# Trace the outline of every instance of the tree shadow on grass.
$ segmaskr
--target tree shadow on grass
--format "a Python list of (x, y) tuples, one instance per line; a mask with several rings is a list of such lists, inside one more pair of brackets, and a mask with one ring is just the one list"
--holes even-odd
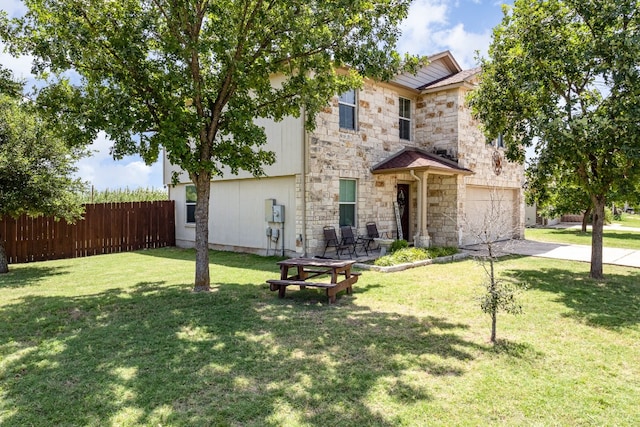
[(46, 278), (57, 275), (68, 274), (68, 271), (62, 267), (48, 267), (40, 265), (27, 265), (21, 264), (20, 266), (12, 265), (8, 273), (4, 274), (0, 274), (0, 289), (5, 288), (17, 288), (31, 286)]
[[(255, 270), (274, 272), (278, 272), (280, 267), (275, 263), (287, 258), (276, 256), (261, 256), (252, 254), (210, 250), (209, 253), (209, 260), (210, 266), (220, 266), (234, 268), (248, 268)], [(179, 260), (191, 261), (195, 263), (195, 249), (185, 249), (172, 247), (163, 248), (135, 251), (142, 255)]]
[(532, 288), (556, 294), (556, 300), (572, 310), (568, 316), (581, 320), (593, 326), (615, 329), (622, 327), (634, 326), (640, 323), (640, 270), (632, 272), (628, 275), (614, 274), (606, 274), (606, 280), (600, 281), (589, 279), (586, 272), (571, 272), (566, 270), (554, 268), (542, 268), (544, 269), (508, 271), (504, 273)]
[(5, 425), (65, 425), (120, 424), (143, 425), (279, 425), (288, 423), (320, 426), (395, 425), (398, 421), (394, 416), (373, 408), (432, 399), (429, 377), (465, 374), (464, 365), (480, 347), (462, 337), (467, 326), (436, 318), (377, 312), (342, 301), (342, 305), (310, 307), (303, 302), (274, 299), (272, 293), (255, 293), (255, 287), (242, 284), (221, 284), (208, 294), (185, 293), (182, 285), (169, 286), (154, 282), (141, 284), (126, 291), (114, 289), (96, 295), (75, 297), (26, 296), (22, 303), (5, 306), (0, 312), (0, 324), (11, 326), (0, 333), (0, 384), (3, 394), (0, 404), (0, 421)]

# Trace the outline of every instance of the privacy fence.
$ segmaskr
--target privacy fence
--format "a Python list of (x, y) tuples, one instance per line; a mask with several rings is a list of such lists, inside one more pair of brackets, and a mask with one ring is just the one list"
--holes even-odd
[(157, 201), (153, 202), (134, 202), (86, 204), (84, 218), (71, 225), (64, 220), (56, 221), (50, 217), (29, 218), (25, 215), (16, 219), (5, 217), (0, 219), (0, 237), (4, 242), (6, 252), (10, 264), (67, 258), (72, 258), (170, 246), (175, 246), (175, 218), (173, 201)]

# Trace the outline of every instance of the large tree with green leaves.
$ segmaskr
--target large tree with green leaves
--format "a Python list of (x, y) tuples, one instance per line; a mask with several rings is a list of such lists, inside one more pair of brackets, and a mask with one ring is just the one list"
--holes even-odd
[[(74, 86), (61, 78), (41, 92), (40, 100), (59, 120), (80, 141), (89, 139), (103, 129), (114, 143), (113, 153), (117, 156), (138, 152), (148, 162), (155, 161), (162, 146), (169, 160), (187, 172), (197, 189), (196, 218), (196, 259), (195, 290), (208, 290), (210, 283), (208, 252), (208, 215), (211, 179), (227, 170), (233, 174), (242, 169), (261, 176), (264, 165), (274, 162), (274, 154), (261, 148), (266, 141), (264, 130), (253, 123), (256, 117), (280, 120), (286, 116), (305, 115), (307, 126), (313, 127), (315, 114), (326, 105), (332, 95), (360, 85), (363, 75), (383, 79), (393, 76), (401, 67), (416, 66), (416, 58), (402, 58), (394, 51), (399, 32), (397, 26), (407, 14), (411, 0), (92, 0), (25, 0), (27, 15), (5, 26), (4, 38), (16, 53), (30, 53), (36, 57), (36, 71), (61, 73), (72, 70), (81, 76)], [(350, 73), (337, 73), (337, 68), (347, 65)]]
[[(76, 194), (84, 187), (80, 180), (72, 177), (75, 170), (75, 163), (80, 153), (67, 145), (47, 122), (40, 117), (30, 102), (20, 99), (22, 85), (13, 81), (6, 70), (0, 70), (0, 218), (6, 215), (15, 217), (25, 214), (32, 216), (48, 215), (73, 221), (81, 215), (83, 209)], [(3, 240), (5, 236), (0, 235), (0, 273), (8, 273), (8, 262)]]
[(487, 136), (491, 138), (501, 133), (507, 145), (507, 156), (513, 160), (524, 160), (524, 147), (535, 145), (538, 156), (536, 167), (541, 179), (557, 177), (554, 169), (560, 168), (575, 177), (575, 181), (589, 197), (593, 212), (592, 255), (590, 277), (602, 279), (602, 240), (604, 209), (609, 193), (623, 193), (637, 181), (640, 170), (640, 3), (636, 0), (516, 0), (512, 8), (505, 7), (503, 22), (495, 28), (488, 58), (482, 61), (482, 80), (477, 91), (470, 98), (474, 113), (485, 125)]

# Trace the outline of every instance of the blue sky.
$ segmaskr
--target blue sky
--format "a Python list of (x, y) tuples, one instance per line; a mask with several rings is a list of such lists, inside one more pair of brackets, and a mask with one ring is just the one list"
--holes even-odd
[[(476, 50), (485, 55), (491, 40), (491, 29), (502, 20), (501, 4), (513, 1), (485, 0), (414, 0), (408, 18), (402, 25), (403, 35), (398, 46), (398, 51), (422, 55), (429, 55), (450, 49), (462, 68), (471, 68), (476, 66)], [(119, 161), (114, 161), (109, 152), (111, 143), (101, 134), (91, 147), (93, 155), (80, 161), (78, 165), (78, 175), (98, 189), (114, 188), (162, 187), (162, 162), (159, 161), (152, 165), (146, 165), (136, 155)], [(27, 57), (15, 58), (0, 51), (0, 64), (13, 70), (18, 78), (30, 79), (31, 60)], [(18, 16), (25, 12), (20, 0), (3, 0), (0, 9), (5, 11), (11, 16)]]

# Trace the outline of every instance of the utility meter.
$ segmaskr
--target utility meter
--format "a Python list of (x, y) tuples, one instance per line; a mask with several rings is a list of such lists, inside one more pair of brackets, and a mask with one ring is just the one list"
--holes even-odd
[(272, 211), (273, 213), (273, 222), (279, 223), (283, 223), (284, 221), (284, 205), (273, 205)]

